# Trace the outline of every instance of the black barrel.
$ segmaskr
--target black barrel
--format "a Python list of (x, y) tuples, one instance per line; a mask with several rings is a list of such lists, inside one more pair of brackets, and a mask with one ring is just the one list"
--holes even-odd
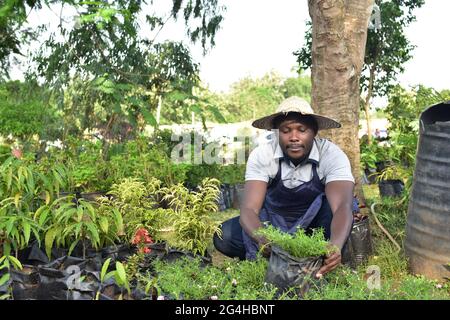
[(424, 111), (420, 118), (420, 133), (417, 153), (417, 157), (413, 183), (408, 210), (405, 246), (405, 251), (409, 259), (409, 267), (411, 272), (415, 274), (422, 274), (429, 278), (436, 279), (450, 278), (450, 272), (448, 266), (450, 262), (450, 101), (432, 106)]

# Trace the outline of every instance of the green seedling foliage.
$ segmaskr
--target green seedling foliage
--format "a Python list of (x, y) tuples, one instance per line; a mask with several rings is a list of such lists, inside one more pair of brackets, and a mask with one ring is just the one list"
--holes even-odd
[(307, 235), (304, 229), (300, 228), (292, 235), (282, 231), (270, 225), (258, 230), (257, 234), (266, 238), (269, 242), (278, 246), (293, 256), (298, 258), (320, 256), (327, 254), (330, 250), (328, 248), (329, 244), (325, 239), (324, 234), (322, 229), (317, 229), (312, 231), (311, 235)]

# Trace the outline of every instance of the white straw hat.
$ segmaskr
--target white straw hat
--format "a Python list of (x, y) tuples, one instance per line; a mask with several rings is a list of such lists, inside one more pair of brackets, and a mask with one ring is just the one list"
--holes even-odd
[(340, 128), (341, 124), (334, 120), (330, 118), (321, 115), (315, 114), (312, 108), (309, 103), (305, 100), (301, 98), (296, 96), (292, 96), (284, 100), (278, 107), (275, 113), (268, 116), (263, 117), (254, 121), (251, 125), (257, 128), (269, 130), (271, 129), (275, 129), (273, 121), (275, 118), (281, 115), (286, 115), (290, 112), (294, 112), (299, 113), (302, 115), (309, 115), (316, 119), (318, 126), (318, 130), (323, 129)]

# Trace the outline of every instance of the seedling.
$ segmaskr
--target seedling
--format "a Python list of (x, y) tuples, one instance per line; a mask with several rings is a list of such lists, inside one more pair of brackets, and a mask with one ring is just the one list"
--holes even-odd
[(276, 245), (290, 254), (295, 257), (300, 258), (318, 256), (324, 255), (330, 252), (329, 244), (325, 239), (324, 234), (322, 229), (314, 229), (310, 237), (306, 234), (304, 229), (300, 228), (292, 235), (282, 231), (270, 225), (269, 226), (259, 229), (256, 234), (264, 237), (272, 244)]

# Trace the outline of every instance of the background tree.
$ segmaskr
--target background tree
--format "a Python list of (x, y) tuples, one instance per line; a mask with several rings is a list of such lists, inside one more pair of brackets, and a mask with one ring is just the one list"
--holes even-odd
[(39, 30), (32, 30), (29, 28), (24, 27), (29, 13), (31, 10), (41, 8), (41, 0), (0, 0), (0, 79), (9, 78), (9, 70), (11, 66), (11, 61), (15, 62), (17, 55), (23, 55), (21, 48), (23, 45), (28, 43), (36, 37)]
[[(38, 67), (29, 69), (29, 76), (34, 75), (43, 80), (52, 91), (58, 106), (66, 115), (67, 127), (73, 133), (82, 133), (87, 129), (100, 128), (104, 136), (113, 139), (119, 138), (125, 123), (139, 130), (144, 130), (146, 124), (155, 125), (154, 113), (160, 96), (175, 85), (183, 84), (183, 90), (190, 91), (198, 82), (198, 66), (192, 59), (188, 48), (182, 43), (168, 41), (160, 43), (155, 40), (160, 30), (171, 20), (183, 19), (187, 34), (193, 43), (200, 42), (205, 54), (214, 43), (214, 38), (222, 20), (223, 7), (218, 5), (218, 0), (173, 0), (170, 12), (147, 14), (149, 7), (144, 7), (145, 2), (140, 0), (100, 1), (96, 2), (71, 0), (69, 1), (42, 1), (45, 5), (62, 4), (76, 10), (75, 23), (67, 22), (61, 15), (59, 27), (43, 44), (40, 51), (32, 58)], [(41, 1), (6, 0), (0, 11), (0, 22), (15, 21), (23, 25), (26, 21), (29, 10), (41, 7)], [(11, 50), (3, 55), (5, 62), (7, 55), (18, 50), (21, 44), (12, 30), (7, 30), (12, 37), (17, 40)], [(13, 17), (17, 12), (21, 12), (20, 19)], [(146, 28), (151, 31), (144, 33), (140, 31)], [(145, 22), (140, 22), (144, 16)]]
[(381, 23), (379, 28), (373, 28), (368, 30), (368, 34), (365, 58), (361, 80), (361, 89), (364, 93), (364, 110), (367, 123), (368, 139), (370, 145), (372, 140), (370, 120), (370, 102), (373, 97), (380, 96), (386, 96), (393, 87), (398, 75), (404, 71), (404, 64), (412, 58), (412, 52), (415, 47), (407, 38), (405, 32), (406, 27), (416, 19), (413, 11), (424, 4), (424, 0), (395, 0), (391, 1), (375, 0), (380, 10)]
[[(370, 116), (370, 102), (373, 97), (380, 96), (386, 96), (395, 83), (398, 74), (404, 72), (404, 64), (412, 58), (411, 54), (414, 47), (406, 37), (405, 30), (416, 18), (413, 11), (424, 4), (424, 0), (394, 0), (390, 1), (382, 0), (375, 0), (375, 4), (378, 6), (380, 14), (380, 24), (377, 24), (368, 30), (364, 62), (360, 82), (360, 86), (361, 90), (364, 94), (362, 104), (367, 123), (369, 144), (372, 139), (371, 133)], [(295, 53), (298, 57), (299, 65), (301, 69), (307, 69), (311, 67), (312, 28), (311, 22), (307, 21), (307, 32), (305, 36), (305, 44), (300, 50)]]
[(330, 130), (324, 134), (341, 147), (348, 156), (352, 166), (353, 174), (357, 183), (357, 194), (362, 198), (362, 190), (360, 184), (360, 163), (358, 132), (360, 93), (359, 82), (364, 59), (367, 36), (367, 28), (373, 5), (374, 0), (322, 1), (308, 0), (309, 10), (312, 22), (312, 32), (309, 38), (311, 47), (310, 55), (304, 53), (308, 50), (299, 51), (299, 60), (302, 65), (309, 63), (311, 67), (312, 89), (312, 106), (318, 112), (336, 119), (342, 124), (342, 128), (335, 130)]

